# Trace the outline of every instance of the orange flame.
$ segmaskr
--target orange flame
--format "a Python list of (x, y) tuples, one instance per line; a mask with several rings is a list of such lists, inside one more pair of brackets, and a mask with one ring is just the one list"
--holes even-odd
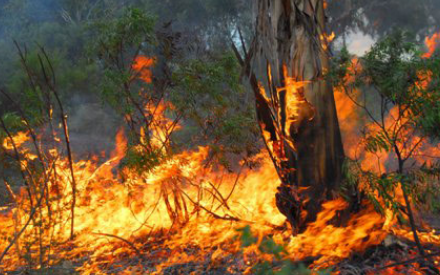
[(334, 32), (333, 31), (330, 35), (326, 33), (324, 33), (320, 35), (320, 39), (322, 43), (321, 43), (324, 50), (326, 50), (328, 49), (328, 45), (334, 40), (336, 36)]
[(9, 138), (5, 138), (3, 142), (3, 147), (7, 150), (12, 150), (14, 149), (14, 145), (17, 147), (19, 147), (23, 145), (26, 142), (30, 140), (30, 135), (26, 132), (19, 132), (12, 138), (13, 142)]
[(439, 33), (435, 33), (430, 37), (426, 37), (425, 40), (425, 44), (428, 49), (428, 52), (422, 55), (423, 58), (430, 58), (433, 54), (434, 53), (436, 48), (440, 41), (440, 31)]
[(155, 63), (155, 59), (153, 58), (148, 57), (140, 55), (138, 55), (135, 59), (133, 65), (132, 64), (132, 69), (139, 73), (138, 78), (142, 80), (147, 83), (151, 83), (152, 81), (152, 73), (151, 69), (154, 65)]

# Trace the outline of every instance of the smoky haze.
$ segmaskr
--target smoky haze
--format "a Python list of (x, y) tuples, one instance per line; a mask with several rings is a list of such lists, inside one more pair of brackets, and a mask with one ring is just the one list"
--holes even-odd
[[(187, 38), (181, 40), (186, 56), (192, 58), (212, 52), (230, 50), (231, 38), (236, 40), (238, 28), (242, 31), (246, 42), (250, 42), (253, 35), (253, 26), (252, 1), (246, 0), (167, 0), (161, 1), (141, 0), (4, 0), (0, 3), (0, 80), (0, 85), (20, 100), (25, 100), (24, 91), (26, 79), (13, 42), (15, 40), (31, 53), (37, 49), (36, 44), (44, 46), (54, 62), (60, 82), (59, 86), (63, 101), (68, 110), (72, 142), (75, 151), (81, 153), (111, 150), (117, 129), (122, 125), (122, 118), (101, 100), (99, 83), (102, 73), (93, 74), (81, 68), (85, 66), (92, 72), (97, 57), (88, 54), (88, 46), (94, 37), (87, 37), (87, 29), (98, 21), (119, 17), (124, 7), (134, 6), (156, 16), (158, 29), (168, 22), (176, 32)], [(336, 50), (346, 43), (351, 52), (361, 55), (379, 38), (397, 27), (407, 29), (418, 35), (419, 39), (439, 29), (440, 15), (440, 0), (421, 1), (415, 0), (365, 0), (361, 1), (345, 0), (330, 0), (328, 10), (330, 30), (336, 33), (337, 39), (335, 44)], [(18, 111), (3, 97), (0, 103), (0, 115)]]
[[(92, 41), (86, 34), (87, 29), (97, 23), (120, 16), (122, 9), (130, 6), (138, 8), (156, 17), (158, 29), (171, 22), (173, 31), (181, 33), (180, 48), (186, 50), (185, 55), (192, 58), (213, 48), (224, 49), (229, 43), (228, 37), (230, 28), (235, 28), (247, 19), (247, 1), (162, 1), (110, 0), (106, 1), (96, 0), (79, 1), (75, 0), (7, 0), (0, 3), (0, 81), (0, 85), (21, 101), (25, 101), (27, 97), (23, 92), (26, 86), (27, 79), (19, 60), (18, 51), (14, 44), (14, 40), (31, 54), (37, 50), (37, 45), (43, 45), (54, 63), (57, 72), (58, 84), (62, 99), (68, 110), (72, 145), (77, 155), (111, 150), (114, 145), (113, 140), (118, 128), (122, 125), (122, 118), (106, 105), (100, 95), (99, 79), (103, 76), (99, 73), (91, 77), (81, 68), (85, 66), (100, 66), (95, 63), (96, 56), (88, 55), (88, 48)], [(2, 97), (0, 103), (0, 115), (18, 110)]]

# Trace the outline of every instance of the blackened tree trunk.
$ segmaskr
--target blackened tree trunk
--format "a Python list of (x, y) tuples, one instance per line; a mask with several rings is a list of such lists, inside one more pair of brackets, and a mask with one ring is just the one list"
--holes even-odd
[(328, 42), (326, 38), (324, 0), (257, 0), (256, 35), (252, 49), (248, 55), (250, 61), (247, 69), (255, 94), (258, 120), (266, 144), (282, 181), (277, 194), (276, 200), (279, 210), (286, 216), (294, 231), (301, 231), (307, 223), (315, 220), (323, 201), (336, 198), (342, 178), (342, 166), (344, 155), (332, 88), (323, 77), (329, 66)]

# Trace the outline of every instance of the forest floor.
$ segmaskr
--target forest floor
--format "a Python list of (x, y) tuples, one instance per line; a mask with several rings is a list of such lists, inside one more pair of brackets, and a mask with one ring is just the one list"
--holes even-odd
[[(341, 275), (374, 274), (418, 274), (413, 272), (414, 264), (413, 262), (403, 266), (393, 267), (392, 271), (386, 270), (378, 270), (382, 267), (398, 262), (404, 262), (408, 260), (417, 258), (418, 254), (414, 243), (390, 236), (380, 245), (369, 248), (361, 254), (355, 254), (334, 266), (333, 270), (339, 271)], [(242, 254), (238, 253), (225, 254), (213, 261), (211, 256), (217, 248), (188, 247), (183, 248), (189, 257), (194, 256), (196, 260), (183, 264), (178, 263), (165, 267), (160, 274), (176, 275), (181, 274), (192, 274), (215, 275), (228, 274), (233, 275), (242, 274), (251, 267), (246, 263)], [(150, 274), (154, 272), (156, 266), (167, 261), (173, 255), (173, 250), (163, 245), (165, 236), (159, 236), (155, 242), (138, 243), (143, 257), (129, 256), (108, 266), (102, 261), (104, 274)], [(45, 274), (64, 275), (83, 274), (75, 270), (89, 260), (86, 255), (82, 259), (72, 260), (60, 260), (60, 264), (53, 266), (48, 269), (37, 270), (27, 270), (25, 266), (20, 270), (6, 273), (5, 275), (41, 275)], [(425, 212), (420, 216), (424, 223), (436, 231), (440, 233), (440, 212)], [(8, 211), (10, 202), (6, 194), (0, 186), (0, 211)], [(425, 247), (432, 253), (440, 253), (440, 247)], [(303, 264), (307, 265), (313, 262), (313, 258), (304, 260)], [(271, 264), (276, 268), (282, 264), (276, 262)], [(200, 257), (200, 250), (204, 250), (204, 256)], [(258, 258), (253, 260), (258, 263)]]
[[(411, 261), (405, 265), (393, 266), (393, 264), (419, 258), (415, 244), (389, 235), (381, 245), (371, 247), (362, 253), (355, 254), (332, 267), (331, 270), (339, 272), (330, 274), (348, 275), (397, 274), (426, 274), (417, 272), (423, 270), (418, 261)], [(187, 247), (183, 249), (189, 257), (193, 256), (196, 260), (185, 263), (168, 264), (159, 274), (174, 275), (197, 275), (234, 275), (243, 274), (251, 268), (248, 262), (250, 258), (244, 259), (242, 252), (227, 254), (213, 260), (212, 256), (216, 248)], [(129, 256), (109, 265), (101, 260), (103, 274), (127, 274), (134, 275), (155, 274), (156, 266), (168, 261), (173, 253), (172, 249), (162, 245), (164, 240), (160, 239), (154, 243), (146, 243), (139, 249), (142, 253), (141, 257), (135, 256)], [(74, 260), (63, 260), (57, 265), (43, 270), (21, 270), (4, 274), (6, 275), (76, 275), (84, 272), (74, 271), (84, 265), (88, 260), (86, 255), (82, 259)], [(435, 230), (440, 229), (440, 215), (428, 214), (425, 220), (430, 223)], [(275, 269), (282, 269), (283, 261), (275, 261), (270, 264)], [(297, 263), (307, 266), (316, 259), (309, 258)], [(432, 247), (424, 247), (431, 253), (440, 253), (440, 248)], [(252, 262), (257, 263), (260, 259), (254, 258)], [(382, 268), (389, 265), (393, 267), (386, 269)], [(245, 274), (254, 274), (253, 271)], [(203, 256), (199, 257), (202, 250)]]

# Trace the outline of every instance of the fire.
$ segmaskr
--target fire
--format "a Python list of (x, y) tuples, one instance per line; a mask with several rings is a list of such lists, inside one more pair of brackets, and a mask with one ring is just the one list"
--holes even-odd
[[(276, 95), (267, 96), (267, 92), (261, 83), (259, 83), (260, 94), (270, 107), (273, 114), (280, 114), (284, 112), (286, 117), (285, 121), (275, 121), (275, 129), (276, 140), (272, 140), (271, 133), (263, 129), (267, 129), (265, 125), (261, 125), (263, 132), (263, 136), (265, 139), (271, 154), (277, 161), (283, 160), (285, 157), (284, 146), (283, 141), (287, 142), (292, 148), (295, 148), (294, 142), (291, 137), (290, 131), (297, 132), (298, 128), (302, 121), (314, 119), (314, 107), (309, 103), (305, 97), (303, 88), (311, 82), (309, 81), (299, 81), (289, 76), (288, 70), (287, 66), (283, 66), (284, 86), (276, 89)], [(271, 97), (280, 98), (284, 98), (285, 102), (284, 107)], [(269, 82), (272, 83), (271, 68), (269, 65), (268, 68)]]
[[(77, 248), (67, 252), (59, 247), (53, 251), (66, 258), (75, 258), (87, 253), (92, 258), (98, 259), (93, 263), (88, 263), (79, 269), (84, 275), (99, 271), (99, 264), (110, 259), (102, 256), (132, 254), (131, 250), (118, 244), (118, 240), (108, 236), (118, 236), (130, 239), (144, 238), (154, 230), (176, 230), (175, 235), (165, 244), (172, 249), (177, 249), (182, 245), (217, 246), (233, 238), (237, 233), (231, 223), (235, 219), (241, 220), (245, 223), (260, 224), (262, 231), (269, 232), (271, 227), (265, 224), (282, 225), (284, 216), (277, 213), (273, 200), (278, 179), (270, 163), (266, 160), (259, 172), (248, 171), (242, 175), (243, 180), (238, 183), (236, 175), (213, 171), (202, 164), (207, 157), (208, 149), (202, 147), (192, 152), (184, 152), (175, 156), (151, 171), (141, 176), (130, 174), (125, 183), (121, 183), (112, 170), (117, 166), (126, 147), (126, 140), (120, 131), (117, 136), (118, 142), (111, 158), (101, 166), (91, 161), (80, 161), (75, 164), (76, 177), (78, 186), (78, 205), (75, 212), (75, 225), (76, 239), (72, 245)], [(66, 160), (56, 165), (63, 177), (60, 182), (49, 182), (50, 189), (57, 183), (66, 192), (58, 203), (61, 207), (52, 209), (54, 213), (59, 212), (60, 220), (67, 219), (69, 211), (61, 206), (67, 205), (71, 198)], [(5, 226), (0, 229), (2, 236), (12, 236), (16, 227), (21, 226), (28, 216), (25, 209), (15, 209), (10, 213), (0, 216), (0, 222)], [(47, 231), (47, 236), (52, 236), (61, 242), (69, 237), (69, 228), (57, 226)], [(11, 251), (2, 263), (4, 267), (13, 268), (23, 265), (22, 260), (13, 255), (19, 251)], [(18, 247), (24, 247), (26, 241), (38, 227), (31, 224), (27, 229), (22, 241), (18, 241)], [(184, 260), (183, 254), (178, 253), (171, 258)], [(1, 242), (0, 247), (1, 252), (5, 249), (7, 243)], [(49, 246), (50, 238), (42, 240)], [(238, 185), (232, 193), (233, 184)], [(14, 215), (18, 220), (12, 219)], [(214, 198), (214, 192), (218, 192)]]
[(384, 240), (393, 224), (392, 222), (393, 218), (390, 212), (384, 217), (374, 211), (371, 206), (365, 204), (365, 208), (353, 216), (345, 227), (337, 227), (329, 224), (332, 219), (336, 216), (337, 212), (346, 209), (347, 204), (343, 199), (328, 202), (323, 205), (323, 210), (318, 215), (317, 221), (311, 224), (304, 233), (292, 238), (288, 247), (297, 260), (306, 257), (313, 257), (320, 256), (320, 259), (314, 262), (315, 266), (326, 267), (334, 263), (334, 259), (341, 259), (349, 257), (354, 252), (361, 252), (370, 246), (379, 244)]
[[(83, 274), (101, 274), (112, 268), (118, 267), (118, 274), (164, 274), (169, 266), (210, 260), (210, 265), (222, 264), (236, 254), (243, 258), (242, 271), (250, 268), (246, 263), (253, 264), (253, 255), (259, 254), (263, 259), (269, 257), (252, 246), (243, 250), (237, 235), (237, 229), (249, 224), (260, 240), (265, 236), (272, 236), (277, 243), (287, 243), (288, 256), (293, 260), (317, 257), (310, 267), (318, 269), (330, 266), (357, 252), (361, 252), (370, 246), (379, 244), (390, 234), (412, 239), (410, 231), (397, 225), (397, 219), (388, 209), (383, 217), (375, 211), (371, 205), (366, 204), (343, 226), (332, 225), (332, 221), (348, 204), (342, 199), (326, 202), (317, 219), (301, 234), (292, 237), (286, 227), (285, 218), (277, 209), (275, 202), (276, 189), (280, 184), (279, 178), (267, 153), (263, 152), (254, 157), (261, 166), (252, 169), (241, 165), (237, 167), (240, 173), (231, 173), (220, 167), (208, 165), (209, 147), (202, 147), (169, 155), (159, 165), (140, 174), (121, 167), (128, 147), (126, 136), (121, 128), (116, 136), (116, 146), (106, 161), (102, 162), (98, 156), (76, 161), (74, 167), (77, 190), (77, 200), (75, 212), (75, 240), (69, 241), (70, 204), (72, 197), (69, 163), (60, 150), (55, 149), (50, 152), (56, 161), (46, 167), (45, 177), (35, 178), (33, 195), (41, 205), (33, 215), (29, 195), (23, 191), (15, 195), (15, 205), (7, 211), (0, 212), (0, 253), (8, 247), (11, 238), (24, 228), (23, 232), (0, 263), (0, 270), (9, 271), (25, 266), (38, 267), (61, 264), (59, 259), (75, 263), (76, 270)], [(162, 100), (159, 104), (145, 106), (145, 112), (156, 118), (149, 132), (141, 130), (141, 137), (147, 140), (147, 133), (154, 147), (162, 148), (169, 143), (168, 137), (171, 131), (183, 126), (166, 116), (167, 111), (173, 106)], [(293, 121), (300, 116), (294, 104), (306, 104), (300, 88), (308, 84), (295, 82), (286, 77), (287, 90), (291, 97), (289, 116)], [(36, 157), (27, 149), (26, 142), (30, 139), (28, 133), (21, 132), (12, 138), (20, 153), (26, 157), (25, 169)], [(152, 78), (150, 69), (154, 62), (152, 58), (138, 57), (133, 68), (141, 73), (139, 77), (149, 83)], [(348, 101), (337, 93), (338, 108), (340, 119), (358, 118), (349, 109)], [(419, 233), (424, 242), (440, 244), (440, 238), (431, 233)], [(14, 150), (6, 137), (2, 147), (7, 151)], [(125, 269), (120, 263), (126, 259), (134, 259)], [(151, 264), (147, 267), (140, 262), (149, 257)], [(351, 125), (342, 124), (343, 130), (350, 130)], [(47, 185), (48, 195), (41, 187)]]
[[(336, 106), (341, 129), (344, 140), (344, 148), (347, 156), (352, 159), (360, 160), (361, 170), (374, 172), (379, 175), (392, 171), (395, 167), (392, 154), (382, 150), (372, 153), (361, 147), (362, 139), (361, 131), (363, 126), (371, 133), (377, 133), (381, 132), (379, 126), (374, 123), (364, 121), (359, 114), (359, 108), (353, 101), (359, 101), (360, 92), (355, 88), (349, 91), (340, 86), (335, 88), (335, 94)], [(428, 140), (422, 140), (418, 135), (414, 135), (410, 130), (403, 127), (399, 132), (397, 138), (398, 147), (404, 157), (410, 154), (420, 164), (424, 163), (431, 164), (436, 157), (440, 157), (440, 151), (438, 147), (429, 144)], [(401, 118), (398, 107), (394, 106), (384, 118), (384, 127), (387, 129), (396, 129), (407, 123), (408, 119)], [(344, 79), (345, 86), (352, 85), (356, 75), (359, 75), (362, 71), (362, 66), (357, 58), (353, 58)], [(418, 80), (415, 85), (420, 89), (426, 89), (431, 81), (432, 77), (432, 72), (426, 71), (417, 71)], [(427, 160), (425, 156), (431, 155), (433, 157)]]
[(141, 55), (138, 55), (135, 59), (132, 68), (134, 71), (138, 72), (138, 76), (137, 77), (147, 83), (151, 83), (152, 81), (152, 73), (151, 69), (156, 61), (154, 60), (156, 59)]
[(327, 34), (325, 33), (320, 35), (320, 39), (322, 43), (321, 43), (324, 50), (326, 50), (328, 49), (328, 45), (334, 40), (336, 36), (334, 32), (330, 33), (332, 34)]
[(284, 66), (283, 70), (285, 81), (285, 88), (279, 89), (278, 88), (278, 92), (282, 91), (286, 91), (286, 115), (287, 121), (285, 123), (286, 127), (286, 133), (290, 133), (292, 125), (299, 123), (305, 119), (311, 119), (311, 117), (306, 117), (309, 115), (302, 110), (307, 109), (303, 106), (310, 106), (306, 99), (302, 88), (310, 83), (307, 81), (298, 81), (288, 76), (287, 68), (288, 67)]
[(7, 150), (14, 150), (14, 146), (19, 147), (23, 145), (26, 142), (30, 140), (30, 136), (29, 133), (25, 132), (19, 132), (13, 137), (12, 141), (11, 139), (5, 139), (3, 142), (3, 147)]
[(426, 37), (425, 40), (425, 44), (428, 49), (428, 52), (422, 55), (423, 58), (430, 58), (433, 54), (434, 53), (436, 48), (440, 41), (440, 31), (439, 33), (435, 33), (430, 37)]
[[(349, 96), (341, 85), (340, 87), (334, 87), (334, 93), (337, 112), (341, 130), (344, 141), (344, 149), (347, 156), (352, 159), (356, 159), (358, 152), (358, 142), (360, 135), (359, 122), (361, 119), (357, 111), (357, 106)], [(362, 69), (357, 58), (353, 58), (348, 69), (348, 71), (344, 78), (344, 82), (348, 85), (352, 84), (355, 78), (355, 75), (361, 73)], [(350, 93), (353, 98), (357, 98), (359, 95), (359, 90), (354, 90)]]

